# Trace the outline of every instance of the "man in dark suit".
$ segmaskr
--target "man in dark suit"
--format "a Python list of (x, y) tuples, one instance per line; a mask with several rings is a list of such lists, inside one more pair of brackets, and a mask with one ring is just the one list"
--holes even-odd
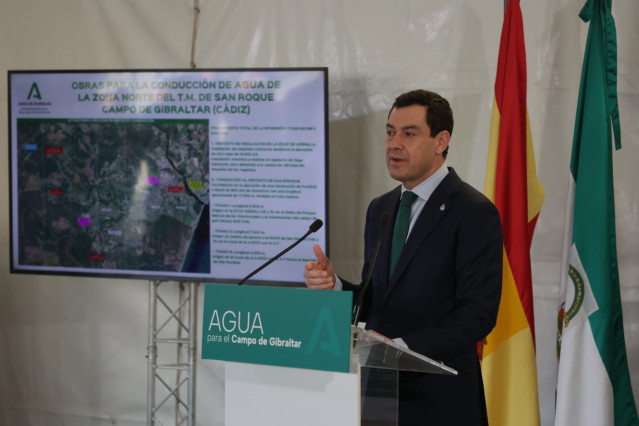
[[(453, 126), (453, 116), (448, 102), (436, 93), (417, 90), (398, 96), (390, 111), (386, 128), (386, 161), (390, 176), (403, 184), (373, 200), (367, 210), (365, 230), (365, 260), (362, 272), (363, 282), (368, 273), (375, 252), (383, 214), (389, 211), (391, 220), (383, 236), (378, 258), (373, 270), (371, 283), (364, 297), (361, 318), (366, 321), (366, 327), (432, 359), (439, 360), (458, 371), (457, 376), (403, 372), (399, 373), (399, 425), (487, 425), (483, 385), (476, 344), (490, 333), (496, 322), (501, 290), (503, 242), (501, 223), (497, 209), (485, 196), (460, 179), (452, 168), (447, 168), (445, 162)], [(317, 244), (314, 248), (317, 261), (307, 263), (304, 273), (306, 285), (310, 288), (354, 291), (354, 301), (362, 287), (336, 277), (331, 263)], [(395, 220), (405, 210), (409, 229), (407, 237), (401, 236)], [(416, 199), (406, 208), (400, 208), (401, 198)], [(398, 249), (393, 241), (393, 235), (401, 241)]]

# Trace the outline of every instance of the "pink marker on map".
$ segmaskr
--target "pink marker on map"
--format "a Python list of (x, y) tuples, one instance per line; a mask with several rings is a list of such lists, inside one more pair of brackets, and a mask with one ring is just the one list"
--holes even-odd
[(159, 181), (158, 176), (148, 176), (147, 179), (147, 184), (150, 185), (158, 185)]
[(79, 217), (78, 216), (77, 221), (78, 226), (90, 226), (91, 219), (89, 218), (91, 217)]

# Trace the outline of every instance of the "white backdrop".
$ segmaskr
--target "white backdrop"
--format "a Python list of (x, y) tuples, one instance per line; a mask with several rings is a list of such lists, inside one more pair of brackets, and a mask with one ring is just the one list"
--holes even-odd
[[(383, 159), (384, 125), (388, 109), (396, 94), (419, 87), (439, 92), (451, 101), (456, 121), (448, 164), (479, 190), (483, 188), (494, 80), (503, 14), (503, 0), (321, 0), (202, 0), (194, 61), (198, 68), (329, 66), (330, 126), (330, 202), (329, 221), (330, 254), (340, 274), (355, 280), (361, 267), (363, 220), (368, 200), (396, 185), (387, 175)], [(0, 183), (7, 197), (0, 214), (0, 425), (139, 425), (145, 423), (148, 286), (145, 281), (10, 275), (9, 250), (7, 86), (0, 87), (0, 162), (3, 166)], [(585, 0), (522, 0), (528, 67), (528, 104), (539, 174), (546, 193), (532, 248), (540, 400), (543, 426), (552, 424), (554, 398), (556, 310), (563, 227), (575, 109), (587, 27), (577, 16)], [(194, 14), (192, 0), (3, 0), (0, 18), (0, 68), (4, 76), (8, 69), (189, 68)], [(614, 154), (619, 259), (627, 348), (635, 396), (639, 395), (639, 194), (637, 190), (639, 149), (639, 1), (615, 0), (613, 6), (618, 38), (619, 92), (623, 149)], [(198, 425), (223, 425), (223, 366), (207, 359), (198, 363)]]

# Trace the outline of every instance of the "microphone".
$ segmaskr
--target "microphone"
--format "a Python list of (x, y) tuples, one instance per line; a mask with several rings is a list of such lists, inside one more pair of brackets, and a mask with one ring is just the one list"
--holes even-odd
[(279, 258), (297, 245), (309, 236), (310, 234), (315, 232), (320, 229), (323, 225), (322, 220), (317, 219), (309, 226), (309, 230), (300, 238), (294, 243), (262, 265), (237, 283), (237, 285), (241, 285), (250, 278), (254, 275)]
[(363, 300), (364, 295), (370, 283), (372, 275), (377, 258), (380, 248), (384, 232), (390, 220), (390, 213), (386, 211), (382, 213), (381, 220), (381, 226), (374, 255), (371, 263), (365, 283), (363, 285), (353, 309), (352, 325), (357, 325)]

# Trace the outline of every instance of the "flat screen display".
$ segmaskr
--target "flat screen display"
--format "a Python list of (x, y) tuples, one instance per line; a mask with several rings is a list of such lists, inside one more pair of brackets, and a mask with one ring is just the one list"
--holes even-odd
[[(304, 69), (33, 71), (9, 71), (10, 206), (11, 210), (11, 272), (217, 282), (237, 282), (305, 234), (316, 219), (327, 219), (327, 68)], [(312, 258), (312, 244), (326, 245), (326, 225), (252, 278), (253, 282), (301, 283), (304, 262)]]

